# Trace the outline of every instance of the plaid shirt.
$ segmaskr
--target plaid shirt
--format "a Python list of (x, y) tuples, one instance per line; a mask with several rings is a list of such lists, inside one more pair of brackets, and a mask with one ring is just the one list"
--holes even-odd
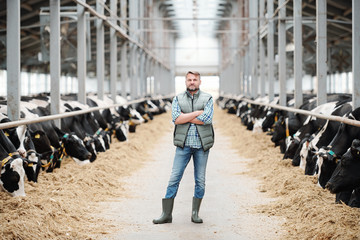
[[(201, 142), (196, 126), (196, 124), (191, 123), (188, 132), (187, 137), (184, 145), (192, 148), (202, 148)], [(196, 118), (204, 123), (204, 125), (210, 124), (212, 123), (213, 113), (213, 102), (212, 97), (207, 103), (202, 114), (197, 117)], [(172, 118), (174, 124), (175, 120), (181, 115), (181, 110), (176, 97), (174, 97), (172, 104)]]

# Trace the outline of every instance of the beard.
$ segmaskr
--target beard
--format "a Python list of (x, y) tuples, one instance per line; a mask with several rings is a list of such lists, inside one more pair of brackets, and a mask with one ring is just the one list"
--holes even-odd
[(187, 88), (187, 91), (191, 92), (195, 92), (199, 90), (199, 88), (193, 87), (189, 87), (191, 88)]

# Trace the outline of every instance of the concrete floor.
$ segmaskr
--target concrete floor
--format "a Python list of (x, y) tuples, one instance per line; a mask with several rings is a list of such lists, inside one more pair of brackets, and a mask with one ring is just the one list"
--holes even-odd
[(159, 144), (153, 150), (153, 159), (132, 175), (125, 179), (128, 197), (119, 199), (113, 202), (104, 203), (104, 211), (101, 215), (113, 221), (115, 225), (119, 226), (118, 231), (111, 234), (100, 237), (100, 239), (154, 240), (177, 239), (224, 239), (228, 240), (235, 239), (280, 239), (282, 219), (259, 214), (254, 209), (255, 205), (265, 204), (273, 199), (266, 198), (264, 194), (258, 191), (258, 182), (254, 179), (241, 173), (246, 171), (246, 159), (241, 158), (230, 146), (228, 138), (217, 131), (215, 145), (210, 151), (207, 170), (206, 191), (201, 207), (199, 216), (204, 220), (204, 224), (195, 224), (191, 222), (191, 207), (194, 188), (193, 169), (192, 160), (188, 165), (175, 200), (173, 214), (173, 222), (169, 224), (154, 225), (151, 221), (161, 215), (161, 200), (165, 194), (167, 183), (170, 175), (175, 148), (172, 144), (172, 133), (170, 132), (159, 140)]

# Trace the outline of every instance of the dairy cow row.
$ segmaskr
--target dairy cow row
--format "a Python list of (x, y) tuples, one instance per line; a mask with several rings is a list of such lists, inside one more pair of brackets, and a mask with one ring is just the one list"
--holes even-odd
[[(220, 97), (217, 102), (220, 107), (241, 118), (241, 122), (250, 130), (255, 131), (263, 131), (272, 136), (271, 140), (276, 146), (280, 146), (280, 151), (284, 154), (283, 159), (291, 159), (293, 166), (298, 166), (304, 170), (304, 174), (317, 176), (319, 186), (326, 188), (336, 195), (335, 202), (343, 202), (353, 207), (360, 207), (360, 127), (346, 124), (342, 122), (326, 120), (310, 116), (286, 111), (254, 104), (250, 104), (241, 98), (236, 99)], [(314, 113), (344, 117), (354, 120), (360, 120), (360, 108), (353, 109), (351, 95), (345, 94), (332, 94), (327, 96), (327, 103), (317, 106), (316, 101), (316, 96), (312, 95), (304, 95), (304, 102), (300, 109), (307, 110)], [(276, 97), (270, 102), (267, 97), (254, 99), (255, 102), (263, 103), (278, 104), (280, 98)], [(294, 100), (292, 95), (287, 95), (287, 107), (294, 107)]]
[[(124, 103), (119, 107), (114, 107), (61, 119), (61, 128), (57, 127), (53, 121), (48, 121), (19, 126), (0, 130), (0, 155), (1, 167), (0, 184), (3, 190), (7, 192), (12, 196), (25, 196), (24, 182), (25, 178), (29, 181), (37, 182), (40, 171), (52, 172), (56, 168), (60, 168), (62, 160), (66, 157), (70, 157), (80, 165), (87, 164), (96, 160), (98, 153), (109, 149), (112, 140), (121, 141), (126, 141), (128, 132), (135, 132), (137, 125), (152, 120), (154, 115), (164, 113), (171, 107), (170, 99), (150, 100), (145, 100), (136, 104), (127, 105), (125, 99), (119, 96), (116, 103)], [(50, 106), (51, 100), (47, 93), (35, 96), (21, 98), (20, 109), (21, 119), (33, 119), (50, 115)], [(82, 104), (76, 101), (76, 95), (67, 95), (61, 97), (61, 113), (83, 110), (93, 107), (107, 107), (113, 105), (113, 101), (106, 96), (102, 101), (95, 96), (87, 96), (87, 104)], [(0, 123), (5, 123), (10, 121), (7, 117), (7, 103), (5, 99), (0, 102)]]

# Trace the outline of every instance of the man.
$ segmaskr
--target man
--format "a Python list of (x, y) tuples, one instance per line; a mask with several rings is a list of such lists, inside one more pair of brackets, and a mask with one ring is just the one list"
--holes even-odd
[(206, 168), (209, 150), (214, 144), (214, 133), (212, 125), (213, 111), (213, 100), (211, 95), (199, 90), (201, 82), (199, 73), (189, 71), (186, 75), (186, 91), (174, 97), (172, 104), (172, 118), (175, 125), (174, 136), (174, 145), (177, 147), (174, 159), (173, 166), (165, 197), (162, 200), (162, 207), (163, 211), (160, 218), (152, 220), (154, 224), (172, 223), (172, 214), (174, 199), (177, 193), (179, 185), (186, 167), (189, 162), (191, 157), (193, 157), (194, 167), (195, 187), (192, 205), (192, 212), (191, 221), (195, 223), (202, 223), (203, 221), (198, 215), (200, 206), (205, 190), (205, 178)]

